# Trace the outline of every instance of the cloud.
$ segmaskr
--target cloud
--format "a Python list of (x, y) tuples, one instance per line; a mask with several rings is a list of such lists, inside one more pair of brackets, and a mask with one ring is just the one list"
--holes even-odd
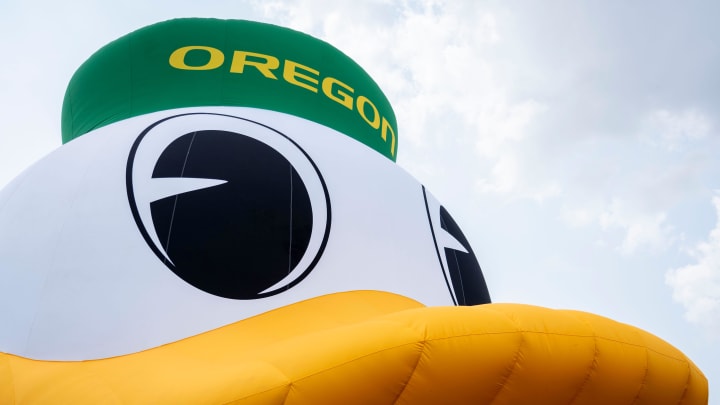
[[(503, 165), (498, 159), (514, 142), (528, 134), (525, 129), (544, 108), (540, 102), (529, 97), (516, 98), (508, 93), (507, 77), (496, 54), (504, 42), (495, 11), (478, 2), (402, 1), (370, 1), (359, 6), (357, 1), (340, 1), (329, 3), (320, 1), (298, 2), (266, 2), (261, 5), (267, 16), (273, 15), (283, 24), (321, 37), (345, 52), (367, 70), (388, 96), (398, 117), (400, 146), (399, 158), (405, 168), (425, 182), (440, 183), (449, 162), (463, 162), (488, 167)], [(496, 187), (506, 187), (507, 183), (498, 185), (501, 179), (487, 178)], [(485, 168), (471, 172), (479, 175)], [(499, 175), (503, 169), (499, 166), (495, 172)], [(478, 179), (467, 179), (472, 184)]]
[(630, 130), (621, 137), (613, 135), (579, 135), (577, 139), (564, 141), (563, 153), (554, 154), (557, 161), (548, 160), (546, 164), (557, 165), (555, 171), (547, 171), (562, 188), (561, 200), (562, 210), (560, 217), (573, 228), (594, 227), (606, 233), (604, 237), (624, 255), (638, 253), (657, 254), (667, 249), (676, 248), (685, 233), (690, 231), (687, 224), (697, 221), (687, 218), (686, 208), (691, 201), (706, 195), (709, 186), (712, 182), (711, 175), (719, 167), (714, 152), (719, 144), (713, 136), (715, 129), (707, 116), (692, 108), (653, 109), (636, 117), (635, 131)]
[[(718, 142), (714, 117), (720, 102), (708, 83), (716, 83), (717, 58), (710, 41), (698, 41), (714, 23), (703, 17), (694, 25), (671, 25), (670, 3), (662, 3), (650, 14), (642, 7), (614, 4), (624, 10), (618, 16), (611, 7), (581, 5), (512, 7), (477, 2), (377, 1), (359, 7), (352, 1), (264, 2), (262, 8), (278, 22), (323, 38), (349, 54), (375, 78), (390, 99), (398, 116), (400, 145), (398, 162), (441, 198), (454, 194), (452, 188), (475, 187), (454, 200), (473, 202), (528, 200), (543, 206), (540, 215), (556, 215), (569, 229), (568, 235), (597, 235), (595, 246), (614, 250), (625, 257), (632, 255), (655, 259), (676, 257), (684, 237), (693, 237), (693, 225), (706, 215), (688, 211), (716, 183)], [(717, 331), (720, 236), (713, 236), (693, 250), (697, 263), (667, 272), (667, 284), (673, 287), (675, 299), (687, 307), (687, 318)], [(637, 30), (638, 17), (647, 22), (647, 29)], [(661, 41), (649, 40), (652, 33), (661, 34)], [(547, 238), (558, 238), (560, 231), (553, 231)]]
[(562, 219), (571, 226), (577, 228), (591, 226), (595, 226), (605, 232), (614, 232), (619, 231), (621, 236), (617, 243), (616, 247), (621, 254), (628, 255), (641, 251), (657, 252), (670, 248), (678, 238), (674, 228), (667, 222), (667, 214), (663, 211), (645, 211), (627, 196), (623, 198), (617, 197), (605, 204), (586, 202), (573, 207), (565, 207), (561, 214)]
[(666, 282), (673, 290), (673, 298), (684, 306), (686, 319), (690, 322), (704, 326), (714, 338), (720, 340), (720, 193), (712, 199), (717, 215), (717, 222), (706, 240), (697, 244), (697, 246), (690, 252), (695, 259), (695, 263), (669, 270), (666, 275)]
[(623, 210), (622, 204), (615, 203), (611, 205), (609, 210), (602, 212), (599, 217), (599, 222), (602, 229), (619, 228), (623, 231), (624, 236), (620, 245), (620, 251), (625, 254), (630, 254), (635, 252), (640, 248), (646, 248), (658, 250), (669, 247), (675, 238), (672, 227), (667, 224), (666, 219), (666, 214), (662, 212), (658, 213), (629, 213)]
[[(689, 104), (679, 107), (676, 100), (662, 98), (647, 102), (667, 77), (665, 64), (655, 69), (653, 75), (642, 74), (635, 66), (648, 64), (647, 58), (659, 58), (667, 49), (643, 48), (642, 36), (627, 19), (618, 23), (623, 35), (606, 35), (606, 25), (595, 22), (593, 15), (611, 20), (608, 9), (573, 5), (556, 14), (543, 9), (507, 8), (475, 2), (405, 1), (370, 1), (360, 6), (357, 2), (341, 0), (330, 4), (322, 1), (275, 1), (256, 3), (260, 10), (282, 24), (319, 36), (346, 52), (374, 77), (389, 97), (398, 117), (400, 145), (398, 162), (432, 190), (460, 183), (474, 184), (475, 198), (527, 199), (539, 203), (550, 201), (562, 207), (560, 217), (573, 228), (593, 227), (607, 233), (604, 238), (621, 253), (656, 252), (672, 247), (684, 230), (674, 225), (671, 213), (693, 188), (704, 187), (700, 178), (709, 168), (698, 164), (697, 155), (679, 153), (707, 148), (715, 127), (706, 112)], [(662, 16), (651, 20), (662, 27)], [(694, 80), (688, 86), (699, 88)], [(630, 14), (642, 11), (629, 8)], [(656, 107), (667, 100), (666, 107)]]
[(690, 108), (680, 111), (674, 111), (666, 109), (657, 109), (648, 114), (643, 126), (644, 135), (649, 143), (673, 150), (687, 143), (704, 138), (712, 131), (713, 127), (711, 120), (705, 114), (695, 109)]

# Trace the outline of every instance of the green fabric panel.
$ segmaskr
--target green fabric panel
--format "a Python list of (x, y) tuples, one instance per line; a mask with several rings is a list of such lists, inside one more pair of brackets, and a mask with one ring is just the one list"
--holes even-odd
[[(97, 128), (128, 118), (152, 112), (176, 108), (199, 106), (247, 106), (288, 113), (326, 125), (367, 145), (394, 161), (397, 148), (397, 126), (395, 116), (389, 102), (378, 86), (363, 69), (347, 56), (327, 43), (296, 31), (267, 24), (238, 20), (194, 19), (178, 19), (155, 24), (133, 32), (105, 46), (88, 59), (73, 76), (66, 92), (62, 114), (62, 136), (65, 143)], [(225, 56), (221, 65), (203, 70), (190, 70), (171, 66), (170, 57), (175, 50), (190, 46), (208, 47)], [(242, 73), (230, 72), (235, 51), (253, 52), (277, 58), (280, 66), (270, 72), (278, 79), (266, 78), (257, 67), (246, 65)], [(353, 105), (351, 110), (323, 92), (321, 81), (329, 76), (352, 88)], [(308, 83), (317, 93), (294, 84), (283, 78), (283, 70), (288, 60), (318, 71), (317, 75), (301, 67), (296, 72), (316, 79), (319, 83), (314, 85), (301, 77), (295, 77), (301, 82)], [(203, 67), (211, 61), (210, 51), (197, 49), (187, 52), (182, 60), (187, 67)], [(379, 110), (377, 120), (370, 103), (365, 103), (363, 112), (368, 120), (380, 126), (368, 124), (358, 109), (358, 99), (364, 97)], [(382, 119), (386, 120), (392, 130), (383, 132)], [(335, 85), (334, 90), (348, 91)], [(257, 58), (248, 58), (252, 61), (265, 61)]]

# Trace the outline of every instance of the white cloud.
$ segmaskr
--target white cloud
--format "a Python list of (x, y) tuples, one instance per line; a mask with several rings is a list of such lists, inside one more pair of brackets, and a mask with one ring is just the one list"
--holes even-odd
[(655, 144), (672, 150), (677, 148), (685, 143), (704, 138), (712, 131), (712, 123), (709, 117), (695, 109), (689, 108), (681, 111), (673, 111), (666, 109), (660, 109), (652, 111), (645, 120), (643, 129), (645, 136), (651, 144)]
[(486, 193), (508, 193), (516, 187), (518, 182), (518, 164), (516, 160), (513, 156), (504, 156), (497, 160), (490, 173), (492, 179), (482, 178), (477, 183), (480, 191)]
[(479, 191), (496, 193), (514, 193), (531, 183), (537, 186), (522, 193), (536, 199), (555, 193), (553, 186), (525, 178), (527, 159), (517, 152), (517, 145), (532, 133), (526, 130), (547, 108), (543, 103), (530, 97), (513, 97), (504, 67), (505, 62), (498, 63), (497, 50), (504, 44), (502, 29), (494, 11), (478, 2), (400, 1), (372, 1), (359, 6), (358, 2), (344, 1), (330, 3), (318, 1), (302, 2), (271, 2), (260, 5), (267, 15), (272, 14), (286, 25), (321, 37), (345, 52), (367, 70), (387, 94), (398, 116), (400, 147), (399, 155), (406, 169), (415, 174), (421, 174), (420, 181), (431, 183), (444, 174), (444, 168), (451, 161), (472, 163), (470, 183), (479, 183)]
[(581, 207), (576, 207), (570, 208), (564, 210), (561, 215), (563, 220), (567, 223), (573, 227), (581, 227), (590, 225), (596, 222), (597, 214), (591, 210), (587, 208)]
[(501, 37), (494, 14), (474, 2), (459, 2), (447, 3), (429, 0), (419, 1), (378, 1), (362, 2), (343, 0), (331, 3), (320, 1), (298, 2), (265, 2), (259, 6), (265, 13), (291, 27), (319, 36), (349, 54), (377, 80), (388, 95), (402, 120), (403, 139), (416, 140), (433, 131), (427, 129), (429, 123), (451, 115), (471, 125), (484, 124), (485, 110), (497, 109), (498, 104), (506, 104), (501, 88), (495, 82), (495, 72), (491, 68), (485, 51), (498, 43)]
[(577, 228), (593, 225), (606, 232), (620, 232), (621, 237), (616, 244), (618, 250), (625, 255), (636, 253), (641, 250), (645, 251), (656, 252), (669, 248), (678, 238), (673, 227), (667, 222), (667, 214), (662, 211), (647, 211), (635, 201), (629, 200), (627, 195), (625, 198), (615, 197), (605, 204), (586, 202), (577, 206), (566, 208), (561, 212), (562, 219), (571, 226)]
[(595, 135), (567, 141), (570, 146), (566, 149), (576, 157), (560, 156), (565, 173), (554, 172), (563, 186), (561, 218), (573, 228), (596, 227), (607, 234), (602, 237), (624, 255), (637, 253), (656, 254), (671, 248), (676, 248), (689, 223), (698, 222), (686, 211), (686, 204), (707, 192), (709, 174), (717, 170), (717, 159), (712, 151), (717, 149), (718, 143), (712, 135), (714, 130), (709, 118), (691, 108), (683, 108), (675, 110), (653, 110), (636, 118), (638, 130), (620, 137)]
[(673, 288), (673, 298), (684, 306), (686, 317), (689, 321), (706, 327), (712, 337), (720, 340), (720, 195), (716, 195), (713, 200), (718, 219), (715, 227), (710, 233), (706, 241), (701, 242), (690, 252), (697, 262), (668, 271), (666, 275), (666, 283)]
[[(713, 123), (699, 108), (685, 107), (649, 108), (637, 100), (644, 88), (627, 87), (629, 60), (608, 38), (597, 35), (603, 27), (592, 24), (582, 29), (583, 40), (564, 36), (572, 19), (562, 15), (540, 15), (542, 31), (536, 32), (526, 23), (536, 17), (479, 2), (404, 1), (374, 0), (362, 3), (346, 0), (331, 3), (313, 0), (257, 2), (265, 15), (282, 24), (321, 37), (349, 54), (375, 78), (389, 97), (398, 116), (401, 164), (432, 190), (458, 181), (476, 185), (477, 198), (499, 197), (561, 204), (561, 218), (577, 229), (590, 226), (605, 232), (603, 239), (623, 254), (650, 253), (673, 247), (683, 229), (675, 229), (670, 213), (688, 191), (700, 186), (696, 157), (668, 155), (674, 146), (696, 141), (699, 145), (711, 138)], [(572, 9), (573, 15), (589, 17), (592, 10), (579, 6)], [(586, 39), (606, 53), (588, 53)], [(647, 139), (663, 148), (647, 148)], [(577, 57), (564, 58), (569, 51)]]
[(630, 254), (635, 252), (641, 248), (646, 248), (658, 250), (669, 247), (674, 239), (672, 228), (666, 222), (666, 213), (660, 213), (630, 216), (627, 217), (610, 212), (601, 216), (601, 224), (605, 227), (611, 227), (615, 226), (621, 228), (624, 232), (624, 237), (620, 246), (621, 253)]

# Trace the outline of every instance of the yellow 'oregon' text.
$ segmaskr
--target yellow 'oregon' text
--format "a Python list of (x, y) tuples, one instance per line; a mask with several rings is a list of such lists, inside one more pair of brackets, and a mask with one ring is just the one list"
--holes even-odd
[[(313, 68), (288, 59), (282, 61), (275, 56), (253, 52), (236, 50), (233, 54), (229, 70), (232, 73), (243, 74), (246, 68), (254, 69), (267, 79), (279, 80), (279, 74), (285, 82), (315, 93), (321, 91), (324, 96), (350, 110), (357, 109), (357, 113), (364, 121), (368, 125), (375, 130), (379, 130), (382, 139), (385, 143), (390, 133), (390, 147), (391, 155), (395, 155), (396, 137), (394, 130), (386, 118), (380, 114), (374, 103), (364, 95), (354, 98), (354, 88), (336, 78), (328, 76), (322, 77), (320, 71)], [(184, 70), (212, 70), (221, 67), (225, 61), (225, 54), (219, 49), (206, 46), (185, 46), (175, 50), (169, 57), (169, 64), (174, 68)], [(191, 51), (205, 51), (209, 57), (205, 65), (187, 65), (185, 56)]]

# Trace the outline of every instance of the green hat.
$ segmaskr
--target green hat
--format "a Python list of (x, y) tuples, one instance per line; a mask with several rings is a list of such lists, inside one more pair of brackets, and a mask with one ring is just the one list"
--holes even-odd
[(378, 86), (359, 65), (331, 45), (302, 33), (268, 24), (238, 20), (196, 19), (176, 19), (145, 27), (110, 43), (95, 53), (74, 74), (67, 89), (62, 109), (62, 138), (65, 143), (97, 128), (128, 118), (152, 112), (183, 107), (210, 106), (239, 106), (260, 108), (291, 114), (328, 126), (369, 146), (394, 161), (397, 149), (397, 126), (395, 116), (389, 102)]

